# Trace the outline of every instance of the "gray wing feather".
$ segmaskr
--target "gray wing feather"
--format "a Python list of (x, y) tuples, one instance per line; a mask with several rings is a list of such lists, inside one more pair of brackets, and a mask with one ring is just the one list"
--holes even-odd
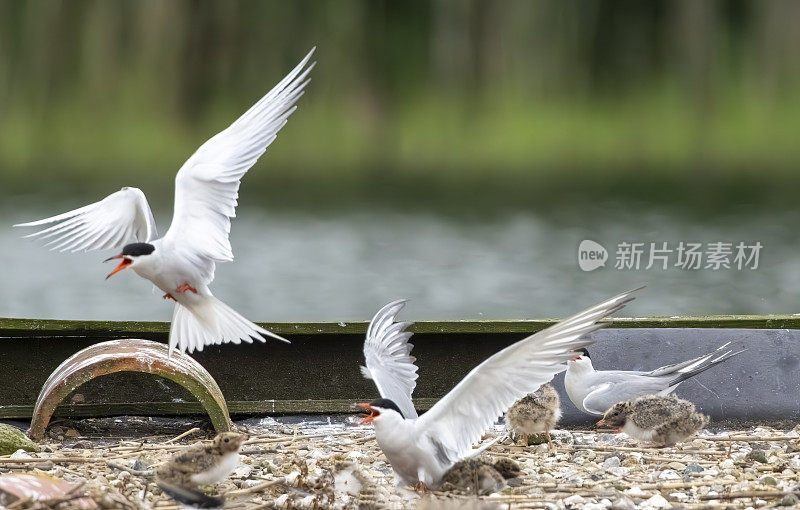
[(607, 381), (596, 386), (582, 401), (584, 407), (588, 412), (600, 416), (617, 403), (633, 399), (645, 395), (657, 394), (669, 389), (665, 380), (650, 378), (643, 376), (636, 376), (627, 380)]
[(732, 342), (728, 342), (715, 350), (714, 352), (701, 356), (676, 364), (660, 367), (652, 371), (648, 372), (648, 375), (653, 376), (660, 376), (678, 373), (688, 372), (701, 365), (717, 353), (729, 345)]

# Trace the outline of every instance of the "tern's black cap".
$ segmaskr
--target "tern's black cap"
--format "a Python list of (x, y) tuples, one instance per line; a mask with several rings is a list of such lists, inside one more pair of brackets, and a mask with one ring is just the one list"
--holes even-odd
[(585, 356), (587, 358), (591, 359), (589, 352), (586, 348), (582, 348), (575, 351), (581, 353), (581, 356)]
[(155, 249), (154, 245), (147, 243), (132, 243), (124, 246), (122, 251), (122, 255), (133, 256), (148, 255), (152, 253)]
[(372, 401), (369, 405), (375, 407), (386, 409), (392, 409), (399, 413), (401, 417), (405, 418), (402, 412), (396, 404), (392, 400), (383, 398), (379, 398)]

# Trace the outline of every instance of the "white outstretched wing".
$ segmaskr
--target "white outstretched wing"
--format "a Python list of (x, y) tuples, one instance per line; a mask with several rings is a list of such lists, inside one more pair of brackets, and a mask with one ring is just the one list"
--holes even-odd
[(493, 423), (517, 400), (533, 392), (566, 368), (565, 362), (577, 354), (576, 350), (592, 344), (593, 340), (585, 338), (586, 334), (603, 327), (598, 321), (619, 310), (633, 298), (630, 291), (611, 298), (557, 324), (515, 343), (492, 356), (476, 367), (452, 390), (416, 421), (419, 434), (427, 436), (450, 462), (454, 462), (470, 453), (471, 445), (479, 440), (487, 427)]
[(230, 126), (207, 141), (186, 161), (177, 174), (173, 220), (164, 240), (197, 268), (207, 284), (212, 280), (216, 262), (234, 260), (229, 240), (230, 218), (235, 216), (240, 180), (270, 145), (295, 109), (294, 104), (302, 94), (307, 82), (306, 77), (315, 64), (306, 67), (313, 50), (278, 84)]
[(405, 331), (412, 322), (395, 322), (395, 318), (405, 305), (406, 300), (397, 300), (386, 305), (377, 312), (368, 327), (364, 348), (366, 367), (361, 367), (362, 374), (375, 382), (381, 397), (389, 399), (396, 403), (401, 410), (405, 418), (416, 418), (417, 414), (412, 401), (412, 395), (418, 375), (414, 357), (410, 355), (413, 345), (408, 342), (413, 333)]
[(125, 187), (100, 201), (56, 216), (37, 221), (14, 225), (14, 227), (32, 227), (49, 226), (24, 237), (48, 240), (45, 246), (50, 246), (51, 250), (68, 251), (73, 252), (117, 248), (132, 242), (148, 242), (155, 238), (157, 234), (154, 219), (144, 193), (137, 188)]

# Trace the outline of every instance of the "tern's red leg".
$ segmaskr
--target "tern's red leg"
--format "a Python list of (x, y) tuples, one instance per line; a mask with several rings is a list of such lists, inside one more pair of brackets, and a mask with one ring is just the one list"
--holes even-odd
[(197, 290), (193, 287), (188, 284), (189, 283), (184, 283), (176, 289), (178, 293), (183, 293), (187, 291), (190, 291), (196, 294), (197, 294)]
[(176, 300), (170, 293), (167, 293), (163, 295), (163, 299), (172, 299), (173, 301), (177, 301)]
[(421, 481), (418, 481), (415, 486), (415, 491), (419, 493), (423, 493), (427, 491), (427, 487), (425, 483)]

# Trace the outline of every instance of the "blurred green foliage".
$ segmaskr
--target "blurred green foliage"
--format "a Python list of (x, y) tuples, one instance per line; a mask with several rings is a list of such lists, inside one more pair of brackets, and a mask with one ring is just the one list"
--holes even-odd
[(315, 44), (319, 63), (298, 111), (251, 174), (247, 185), (360, 185), (364, 183), (402, 181), (418, 187), (434, 181), (446, 186), (469, 183), (586, 183), (589, 188), (599, 182), (695, 182), (699, 175), (714, 182), (742, 183), (767, 177), (794, 178), (800, 158), (800, 3), (788, 0), (722, 2), (709, 0), (629, 1), (325, 0), (286, 1), (70, 0), (0, 1), (0, 181), (7, 190), (31, 190), (30, 176), (57, 186), (76, 182), (83, 186), (169, 184), (183, 161), (207, 138), (222, 129), (275, 84)]

